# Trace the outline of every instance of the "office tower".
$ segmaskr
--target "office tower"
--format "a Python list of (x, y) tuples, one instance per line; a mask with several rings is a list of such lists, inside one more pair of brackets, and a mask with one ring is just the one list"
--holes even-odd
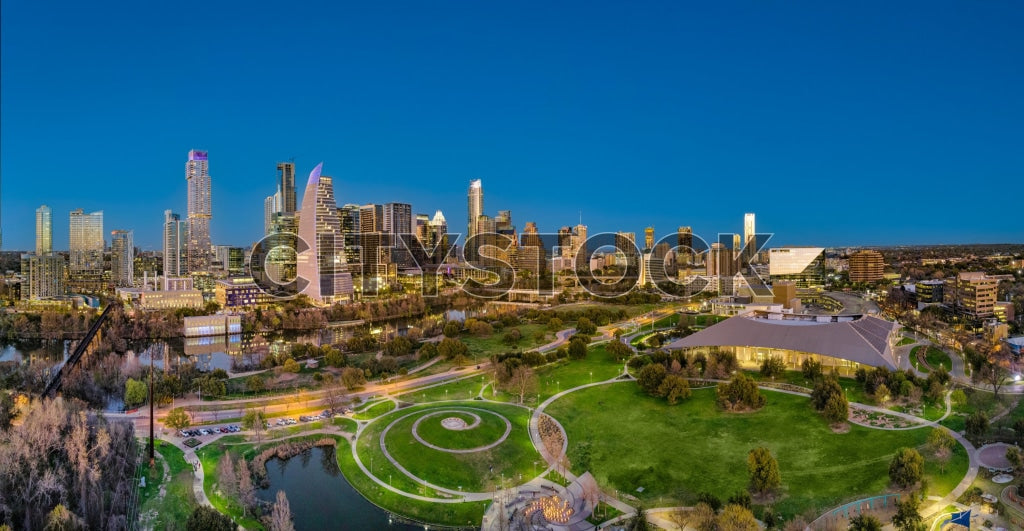
[(678, 228), (677, 237), (677, 242), (676, 259), (680, 266), (690, 266), (694, 261), (693, 241), (692, 228), (688, 226), (682, 226)]
[(654, 246), (654, 227), (647, 227), (644, 232), (645, 236), (645, 245), (644, 250), (651, 250)]
[(298, 254), (297, 265), (297, 273), (300, 281), (308, 282), (301, 291), (316, 302), (329, 304), (344, 300), (350, 300), (353, 292), (351, 275), (345, 270), (343, 240), (340, 221), (331, 177), (321, 175), (322, 162), (311, 171), (304, 194), (299, 222), (299, 237), (310, 247)]
[(279, 197), (278, 208), (277, 212), (288, 214), (294, 213), (297, 207), (295, 181), (295, 167), (294, 163), (288, 162), (282, 162), (277, 164), (277, 169), (279, 173), (278, 191)]
[(954, 277), (947, 279), (943, 291), (944, 303), (958, 314), (974, 319), (978, 319), (994, 315), (998, 289), (999, 279), (987, 276), (984, 272), (960, 272)]
[(339, 216), (342, 234), (344, 241), (344, 251), (347, 263), (351, 272), (352, 267), (360, 263), (360, 257), (359, 255), (361, 246), (357, 236), (360, 232), (360, 206), (353, 204), (347, 204), (339, 208)]
[(49, 298), (62, 297), (66, 295), (67, 288), (66, 281), (66, 266), (63, 256), (52, 254), (45, 255), (23, 254), (21, 258), (21, 272), (24, 279), (21, 285), (21, 300), (37, 300)]
[(745, 247), (745, 255), (748, 262), (752, 260), (755, 257), (757, 249), (755, 222), (755, 213), (745, 213), (744, 218), (744, 231), (743, 240)]
[(132, 287), (134, 284), (134, 252), (133, 235), (132, 231), (114, 230), (111, 234), (111, 276), (112, 282), (115, 287)]
[(733, 253), (720, 242), (716, 242), (711, 245), (706, 263), (706, 272), (714, 291), (716, 291), (721, 295), (732, 295), (732, 280), (733, 276), (736, 272), (734, 266)]
[(819, 290), (823, 288), (824, 282), (824, 249), (817, 247), (787, 247), (783, 248), (774, 248), (769, 250), (769, 275), (772, 281), (783, 280), (794, 280), (798, 290)]
[(103, 259), (104, 247), (103, 224), (103, 212), (99, 211), (87, 214), (81, 209), (77, 209), (70, 212), (69, 221), (69, 269), (73, 288), (89, 291), (102, 290)]
[[(581, 269), (589, 266), (589, 256), (587, 246), (587, 225), (579, 224), (574, 228), (571, 240), (572, 244), (571, 256), (574, 261), (573, 264), (574, 269)], [(576, 263), (576, 258), (579, 258), (580, 263)]]
[(514, 227), (512, 224), (511, 212), (507, 210), (498, 211), (498, 212), (495, 218), (495, 229), (498, 234), (512, 234), (514, 231)]
[(475, 179), (470, 182), (470, 186), (468, 192), (468, 216), (467, 239), (475, 234), (477, 219), (483, 214), (484, 208), (484, 202), (482, 184), (480, 179)]
[(430, 219), (429, 215), (421, 213), (422, 214), (416, 214), (414, 220), (415, 229), (414, 233), (416, 238), (425, 246), (427, 245)]
[(546, 254), (543, 242), (540, 236), (535, 222), (526, 222), (520, 240), (517, 253), (516, 268), (519, 270), (525, 270), (537, 275), (546, 269)]
[(270, 234), (275, 232), (275, 218), (281, 213), (282, 193), (280, 186), (275, 194), (266, 197), (264, 201), (264, 218), (265, 234)]
[(49, 255), (52, 251), (52, 213), (50, 207), (43, 205), (36, 210), (36, 237), (35, 254), (39, 256)]
[(391, 235), (406, 234), (411, 234), (415, 232), (415, 227), (413, 223), (412, 209), (410, 204), (402, 203), (386, 203), (383, 207), (382, 231)]
[(186, 258), (187, 232), (187, 222), (180, 219), (179, 215), (174, 213), (170, 210), (165, 210), (165, 216), (163, 236), (163, 274), (165, 278), (171, 278), (180, 277), (188, 274)]
[(571, 259), (572, 255), (572, 229), (568, 226), (563, 226), (558, 230), (557, 237), (557, 244), (559, 249), (558, 254), (562, 259)]
[(876, 282), (884, 279), (884, 260), (882, 254), (877, 251), (871, 250), (863, 250), (849, 255), (849, 280), (852, 282)]
[(207, 151), (191, 150), (188, 154), (188, 159), (186, 163), (188, 240), (187, 245), (187, 271), (192, 274), (209, 272), (211, 259), (211, 247), (210, 226), (212, 214), (211, 180), (208, 170), (208, 155)]
[(373, 204), (367, 204), (361, 206), (359, 210), (359, 233), (365, 233), (384, 232), (383, 224), (384, 212), (383, 205)]
[(732, 248), (733, 254), (734, 259), (738, 259), (740, 255), (742, 249), (741, 236), (738, 234), (733, 234)]

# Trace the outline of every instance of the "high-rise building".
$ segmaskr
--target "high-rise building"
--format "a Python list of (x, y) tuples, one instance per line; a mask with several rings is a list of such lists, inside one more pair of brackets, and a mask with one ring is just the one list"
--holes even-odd
[(475, 179), (470, 182), (468, 193), (468, 206), (467, 239), (475, 234), (475, 230), (478, 218), (483, 215), (484, 209), (484, 198), (483, 194), (482, 183), (480, 179)]
[(645, 245), (644, 250), (651, 250), (654, 246), (655, 236), (653, 227), (647, 227), (644, 232), (645, 238)]
[(974, 319), (993, 316), (997, 297), (999, 280), (988, 276), (983, 272), (960, 272), (956, 276), (946, 280), (946, 284), (943, 290), (944, 303), (959, 314)]
[(849, 268), (849, 278), (851, 282), (876, 282), (884, 279), (884, 262), (883, 255), (877, 251), (873, 250), (862, 250), (850, 255), (848, 260)]
[(360, 207), (359, 212), (359, 232), (364, 233), (384, 232), (384, 226), (383, 222), (384, 216), (384, 212), (383, 205), (375, 204), (365, 204)]
[(208, 169), (208, 152), (194, 149), (189, 151), (186, 164), (188, 237), (187, 246), (187, 270), (193, 274), (209, 272), (211, 261), (211, 245), (210, 226), (212, 214), (211, 180)]
[(134, 252), (133, 235), (132, 231), (115, 230), (111, 232), (111, 276), (112, 282), (115, 287), (132, 287), (134, 284)]
[(824, 249), (819, 247), (785, 247), (783, 248), (772, 248), (769, 252), (769, 267), (768, 271), (772, 282), (779, 280), (792, 280), (796, 282), (797, 289), (802, 290), (823, 288), (824, 282)]
[(63, 256), (52, 254), (45, 255), (23, 254), (21, 261), (21, 270), (24, 280), (21, 286), (21, 300), (37, 300), (65, 296), (67, 291), (66, 278), (66, 266)]
[(681, 266), (688, 266), (692, 264), (694, 255), (693, 246), (693, 239), (692, 228), (688, 226), (682, 226), (678, 228), (677, 237), (676, 261)]
[(749, 261), (755, 257), (757, 250), (755, 218), (755, 213), (745, 213), (744, 218), (744, 235), (743, 239), (746, 258)]
[(343, 236), (346, 261), (349, 266), (350, 270), (360, 263), (360, 244), (358, 240), (358, 235), (360, 232), (360, 206), (355, 204), (346, 204), (339, 208), (339, 215), (341, 230)]
[(188, 274), (186, 256), (187, 234), (187, 222), (181, 220), (179, 215), (174, 213), (170, 210), (165, 210), (165, 216), (163, 236), (163, 273), (165, 278), (172, 278), (181, 277)]
[(386, 203), (383, 207), (382, 231), (392, 235), (405, 234), (413, 234), (415, 228), (413, 221), (411, 205), (404, 203)]
[(297, 201), (295, 183), (295, 165), (291, 162), (282, 162), (277, 164), (277, 169), (279, 173), (278, 193), (280, 194), (279, 207), (277, 212), (288, 214), (294, 213), (297, 208)]
[(344, 242), (338, 210), (334, 195), (332, 178), (321, 175), (322, 162), (311, 171), (304, 194), (299, 222), (299, 236), (309, 247), (298, 254), (297, 263), (297, 273), (300, 281), (308, 282), (301, 291), (316, 302), (329, 304), (345, 300), (351, 300), (353, 292), (352, 277), (345, 267), (344, 250)]
[(36, 211), (36, 237), (35, 254), (39, 256), (49, 255), (52, 251), (52, 211), (48, 206), (42, 205)]
[(719, 242), (716, 242), (711, 245), (706, 262), (706, 273), (710, 280), (712, 288), (721, 295), (731, 295), (733, 284), (732, 280), (736, 272), (734, 267), (735, 263), (732, 252)]
[(275, 222), (275, 218), (281, 213), (282, 193), (279, 187), (276, 193), (266, 197), (264, 201), (264, 218), (265, 234), (271, 234), (274, 232)]
[(71, 211), (69, 218), (69, 267), (72, 283), (75, 288), (86, 290), (97, 290), (102, 289), (101, 283), (103, 271), (104, 238), (103, 233), (103, 211), (85, 214), (81, 208)]

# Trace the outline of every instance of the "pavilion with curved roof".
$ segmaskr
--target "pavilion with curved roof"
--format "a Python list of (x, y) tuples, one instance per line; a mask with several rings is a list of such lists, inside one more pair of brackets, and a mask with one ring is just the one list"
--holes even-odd
[(733, 351), (742, 366), (758, 366), (768, 357), (780, 357), (789, 368), (799, 368), (805, 359), (811, 358), (819, 360), (826, 371), (833, 369), (844, 375), (852, 374), (861, 366), (884, 367), (894, 370), (900, 366), (894, 350), (900, 325), (873, 315), (808, 315), (786, 314), (756, 310), (732, 317), (686, 337), (675, 340), (665, 346), (670, 349), (682, 349), (695, 352), (708, 351), (712, 349)]

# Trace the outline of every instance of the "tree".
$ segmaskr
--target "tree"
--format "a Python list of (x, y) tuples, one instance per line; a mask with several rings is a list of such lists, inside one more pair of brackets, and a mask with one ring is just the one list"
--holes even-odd
[(332, 414), (338, 412), (340, 409), (344, 395), (339, 385), (333, 382), (326, 385), (325, 398), (328, 408)]
[(462, 324), (457, 321), (448, 321), (444, 326), (442, 331), (444, 336), (447, 338), (453, 338), (459, 335), (462, 329)]
[(229, 452), (225, 452), (217, 463), (217, 468), (218, 486), (221, 492), (229, 499), (233, 499), (238, 495), (239, 489), (239, 483), (235, 468), (235, 464)]
[(522, 404), (526, 394), (532, 394), (537, 389), (538, 383), (537, 377), (532, 368), (525, 365), (520, 365), (512, 370), (511, 375), (508, 381), (508, 387), (516, 392), (519, 396), (519, 403)]
[(518, 344), (522, 337), (521, 331), (517, 328), (512, 328), (505, 333), (502, 340), (505, 344), (510, 346), (514, 346)]
[(728, 504), (738, 505), (750, 509), (752, 506), (752, 499), (750, 493), (744, 490), (737, 492), (728, 498), (727, 503)]
[(716, 511), (712, 506), (704, 502), (699, 502), (692, 510), (688, 512), (688, 516), (686, 524), (700, 531), (717, 531)]
[(650, 363), (639, 370), (637, 377), (637, 381), (640, 387), (649, 394), (655, 396), (659, 396), (659, 389), (667, 374), (666, 368), (661, 363)]
[(290, 509), (290, 505), (286, 495), (282, 490), (278, 490), (271, 514), (269, 527), (270, 531), (294, 531), (294, 526)]
[(1009, 369), (1013, 361), (1013, 357), (1012, 352), (1006, 344), (998, 340), (990, 340), (985, 342), (983, 348), (984, 360), (979, 370), (974, 373), (975, 377), (979, 378), (993, 387), (993, 391), (996, 399), (998, 399), (999, 392), (1006, 380), (1009, 374)]
[(576, 327), (577, 334), (578, 333), (590, 336), (596, 333), (597, 329), (596, 325), (592, 321), (586, 317), (581, 317), (577, 320)]
[(890, 463), (889, 470), (889, 476), (892, 483), (901, 488), (908, 488), (918, 483), (922, 479), (924, 462), (923, 458), (917, 450), (912, 448), (900, 448)]
[(418, 359), (421, 361), (426, 361), (438, 356), (438, 351), (437, 346), (432, 342), (428, 342), (423, 344), (420, 348), (418, 352)]
[(822, 375), (822, 364), (818, 361), (812, 358), (807, 358), (802, 363), (801, 367), (803, 375), (807, 380), (814, 380), (818, 378)]
[(961, 389), (956, 389), (951, 393), (950, 398), (951, 404), (956, 407), (960, 407), (964, 406), (967, 402), (967, 397), (965, 392)]
[(130, 378), (125, 381), (125, 388), (124, 401), (126, 407), (133, 407), (138, 406), (146, 402), (148, 397), (149, 392), (148, 385), (142, 381)]
[(891, 393), (887, 385), (883, 384), (879, 384), (875, 389), (874, 393), (874, 397), (877, 403), (883, 405), (888, 402), (891, 396)]
[(876, 517), (869, 514), (862, 514), (850, 519), (848, 530), (851, 531), (882, 531), (882, 522)]
[(5, 431), (11, 427), (12, 423), (18, 416), (18, 412), (13, 392), (6, 392), (0, 391), (0, 431)]
[(459, 356), (464, 356), (468, 353), (468, 348), (466, 344), (459, 340), (451, 337), (446, 337), (439, 342), (437, 346), (438, 353), (446, 360), (451, 360)]
[(246, 380), (246, 387), (249, 392), (258, 393), (263, 391), (267, 388), (264, 379), (259, 375), (251, 375)]
[(201, 393), (211, 396), (218, 397), (226, 394), (226, 385), (223, 380), (218, 379), (209, 375), (205, 375), (195, 381)]
[(255, 487), (253, 483), (250, 469), (246, 460), (243, 456), (239, 461), (238, 466), (238, 482), (239, 480), (238, 492), (239, 502), (243, 509), (243, 515), (247, 515), (249, 511), (256, 503)]
[[(678, 375), (672, 374), (665, 376), (662, 381), (657, 390), (658, 396), (665, 396), (669, 405), (675, 405), (679, 399), (686, 399), (691, 396), (691, 392), (688, 380)], [(651, 364), (653, 365), (662, 366), (659, 364)]]
[(935, 427), (929, 434), (927, 441), (927, 446), (939, 462), (940, 466), (940, 472), (944, 473), (944, 467), (952, 455), (952, 451), (956, 444), (956, 442), (949, 430), (943, 427)]
[(749, 508), (734, 504), (731, 504), (726, 506), (717, 518), (718, 531), (760, 531), (759, 525), (753, 514)]
[(223, 514), (211, 507), (200, 505), (189, 515), (185, 525), (187, 531), (236, 531), (237, 527), (229, 516)]
[(164, 420), (164, 425), (175, 430), (180, 430), (186, 428), (191, 425), (191, 420), (189, 416), (181, 406), (170, 410)]
[(547, 326), (549, 330), (553, 331), (557, 331), (561, 330), (563, 326), (563, 321), (557, 317), (553, 317), (548, 320)]
[(324, 354), (324, 361), (327, 366), (338, 368), (345, 366), (347, 362), (346, 355), (340, 350), (329, 346), (329, 350)]
[(755, 410), (764, 406), (767, 400), (761, 393), (755, 381), (749, 376), (741, 372), (736, 372), (728, 383), (720, 383), (717, 387), (718, 404), (725, 409), (733, 411), (747, 409)]
[(901, 500), (896, 502), (896, 514), (891, 518), (892, 523), (897, 530), (902, 531), (922, 531), (926, 528), (922, 517), (919, 512), (919, 497), (914, 495), (903, 496)]
[(242, 418), (242, 425), (245, 430), (254, 430), (257, 436), (258, 442), (261, 442), (261, 434), (265, 424), (265, 414), (260, 409), (247, 409)]
[(605, 347), (607, 352), (610, 354), (615, 361), (622, 361), (629, 358), (633, 355), (633, 350), (628, 345), (617, 339), (607, 343)]
[(977, 411), (966, 418), (965, 423), (965, 430), (968, 436), (975, 438), (981, 437), (983, 435), (989, 430), (989, 420), (987, 415), (982, 411)]
[(351, 367), (347, 367), (342, 370), (341, 379), (343, 384), (348, 390), (352, 390), (366, 383), (365, 375), (362, 369)]
[(638, 505), (633, 516), (628, 521), (625, 528), (629, 531), (647, 531), (648, 527), (648, 522), (646, 512), (642, 505)]
[(1015, 469), (1019, 469), (1024, 463), (1024, 455), (1021, 450), (1021, 449), (1014, 446), (1008, 446), (1007, 450), (1005, 455), (1007, 459)]
[(47, 522), (44, 531), (76, 531), (85, 528), (79, 517), (70, 511), (62, 504), (58, 503), (54, 508), (47, 516)]
[(301, 366), (294, 359), (289, 357), (285, 361), (282, 365), (281, 369), (285, 372), (293, 373), (297, 373), (301, 370)]
[(587, 340), (577, 336), (570, 339), (568, 351), (570, 359), (577, 360), (585, 359), (587, 355)]
[(752, 450), (748, 453), (748, 471), (750, 478), (749, 489), (755, 493), (764, 496), (776, 488), (781, 484), (781, 477), (777, 462), (768, 449), (763, 447), (759, 447)]
[(849, 409), (847, 400), (844, 394), (833, 395), (829, 399), (823, 411), (825, 418), (834, 424), (845, 422), (849, 416)]
[(775, 378), (783, 375), (785, 370), (785, 364), (781, 357), (771, 356), (763, 361), (760, 368), (760, 373), (763, 377), (775, 379)]

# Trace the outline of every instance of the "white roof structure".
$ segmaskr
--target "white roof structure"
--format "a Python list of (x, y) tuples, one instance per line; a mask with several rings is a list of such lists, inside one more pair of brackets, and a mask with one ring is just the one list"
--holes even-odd
[(872, 315), (823, 316), (782, 314), (759, 311), (751, 311), (725, 320), (684, 338), (678, 339), (665, 346), (670, 349), (680, 349), (711, 346), (759, 347), (791, 350), (844, 359), (864, 365), (897, 369), (897, 363), (893, 350), (894, 340), (900, 325)]

